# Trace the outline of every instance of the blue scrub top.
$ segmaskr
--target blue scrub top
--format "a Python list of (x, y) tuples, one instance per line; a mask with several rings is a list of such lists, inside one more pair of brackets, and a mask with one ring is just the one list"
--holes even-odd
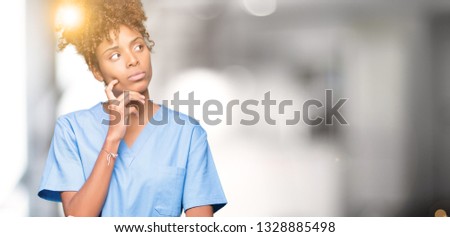
[[(215, 213), (227, 203), (213, 160), (205, 131), (196, 121), (184, 114), (172, 110), (161, 104), (150, 122), (145, 127), (130, 148), (122, 139), (119, 146), (118, 153), (107, 196), (100, 216), (180, 216), (182, 211), (193, 207), (205, 205), (212, 205)], [(90, 175), (104, 142), (108, 129), (108, 123), (101, 123), (109, 120), (109, 116), (103, 109), (102, 104), (98, 103), (90, 109), (78, 111), (60, 116), (57, 120), (45, 168), (39, 189), (38, 196), (47, 200), (61, 202), (60, 191), (78, 191)], [(185, 124), (180, 123), (180, 118)]]

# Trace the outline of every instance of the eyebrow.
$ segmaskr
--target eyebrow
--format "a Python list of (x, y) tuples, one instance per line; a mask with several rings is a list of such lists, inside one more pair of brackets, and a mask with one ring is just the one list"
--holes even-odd
[[(113, 50), (115, 50), (119, 48), (119, 46), (114, 46), (112, 47), (107, 49), (101, 54), (103, 55), (107, 52)], [(144, 40), (143, 37), (139, 36), (137, 37), (131, 41), (130, 42), (129, 44), (131, 44), (140, 39)]]

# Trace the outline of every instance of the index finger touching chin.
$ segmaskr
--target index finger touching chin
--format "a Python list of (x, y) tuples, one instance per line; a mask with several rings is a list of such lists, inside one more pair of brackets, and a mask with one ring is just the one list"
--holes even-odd
[(107, 96), (109, 100), (113, 99), (117, 99), (116, 98), (113, 93), (112, 90), (112, 89), (118, 82), (118, 80), (114, 80), (112, 81), (106, 86), (105, 91)]

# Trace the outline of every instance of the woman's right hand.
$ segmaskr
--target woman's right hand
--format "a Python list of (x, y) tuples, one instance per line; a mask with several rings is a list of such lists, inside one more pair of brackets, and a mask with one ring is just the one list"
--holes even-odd
[(107, 137), (110, 139), (119, 140), (123, 139), (125, 135), (127, 127), (129, 117), (133, 114), (137, 114), (138, 110), (133, 106), (127, 107), (131, 101), (137, 101), (145, 105), (145, 96), (137, 92), (133, 91), (124, 91), (120, 96), (116, 97), (112, 90), (114, 86), (118, 83), (118, 80), (114, 80), (109, 83), (105, 89), (106, 94), (108, 99), (108, 108), (110, 116), (110, 121), (108, 133)]

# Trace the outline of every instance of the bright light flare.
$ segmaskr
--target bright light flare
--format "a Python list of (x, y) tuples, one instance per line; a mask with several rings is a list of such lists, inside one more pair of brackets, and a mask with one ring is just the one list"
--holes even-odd
[(268, 16), (272, 14), (276, 11), (277, 7), (277, 0), (243, 0), (243, 2), (245, 9), (248, 13), (252, 15), (261, 17)]
[(76, 6), (72, 5), (64, 5), (59, 8), (57, 12), (56, 18), (56, 22), (58, 26), (60, 26), (64, 28), (74, 28), (81, 24), (82, 18), (82, 12), (80, 8)]

